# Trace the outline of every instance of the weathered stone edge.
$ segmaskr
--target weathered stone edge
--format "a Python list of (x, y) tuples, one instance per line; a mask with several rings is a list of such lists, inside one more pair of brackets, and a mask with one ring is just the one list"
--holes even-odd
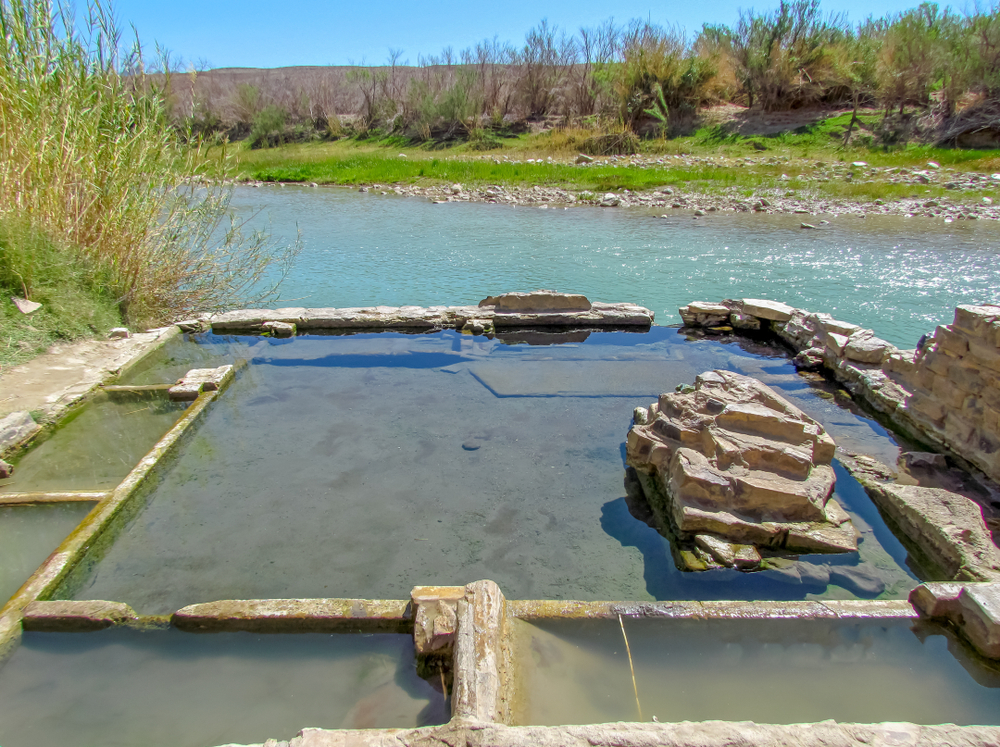
[(23, 611), (33, 601), (47, 599), (65, 579), (77, 563), (82, 560), (98, 536), (102, 534), (114, 518), (125, 506), (163, 457), (169, 453), (188, 428), (198, 421), (212, 401), (221, 393), (222, 389), (203, 394), (190, 406), (175, 424), (113, 491), (96, 506), (0, 610), (0, 662), (20, 643)]
[(918, 615), (908, 600), (759, 601), (692, 601), (646, 602), (521, 600), (508, 600), (507, 606), (510, 616), (521, 620), (534, 621), (549, 619), (615, 619), (620, 615), (627, 618), (701, 619), (706, 620), (745, 619), (857, 619), (890, 617), (913, 618)]
[(181, 630), (203, 632), (243, 631), (277, 633), (316, 632), (373, 632), (412, 633), (413, 623), (409, 600), (328, 599), (296, 599), (228, 600), (191, 605), (175, 612), (170, 619), (173, 626)]
[(541, 326), (566, 327), (617, 328), (636, 327), (647, 328), (652, 325), (655, 314), (650, 310), (631, 303), (596, 303), (587, 311), (521, 312), (504, 312), (490, 306), (420, 307), (413, 306), (391, 307), (385, 306), (349, 308), (315, 308), (253, 309), (236, 310), (198, 320), (179, 322), (179, 330), (192, 331), (209, 327), (216, 333), (250, 332), (259, 333), (265, 331), (265, 325), (272, 322), (293, 325), (299, 330), (392, 329), (428, 330), (463, 327), (471, 320), (485, 321), (497, 328), (511, 328)]
[(91, 502), (96, 503), (107, 497), (109, 491), (67, 491), (65, 492), (33, 492), (11, 493), (0, 493), (0, 506), (9, 505), (78, 502)]
[(442, 726), (413, 729), (343, 730), (305, 729), (289, 742), (269, 740), (266, 747), (410, 747), (417, 744), (472, 745), (479, 747), (648, 747), (730, 747), (734, 745), (752, 745), (756, 747), (831, 747), (869, 747), (876, 745), (959, 745), (965, 747), (996, 747), (1000, 742), (1000, 727), (983, 726), (923, 725), (901, 722), (870, 724), (842, 724), (831, 720), (818, 723), (779, 725), (721, 721), (658, 723), (623, 723), (547, 727), (539, 726), (513, 726), (457, 721)]

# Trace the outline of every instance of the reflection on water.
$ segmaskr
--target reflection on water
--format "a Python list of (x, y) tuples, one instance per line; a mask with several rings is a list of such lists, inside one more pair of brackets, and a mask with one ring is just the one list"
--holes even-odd
[(860, 556), (804, 556), (795, 568), (750, 574), (729, 570), (687, 575), (673, 568), (666, 539), (630, 515), (625, 502), (623, 448), (633, 409), (708, 369), (723, 368), (753, 374), (766, 368), (770, 384), (828, 427), (839, 444), (894, 462), (900, 446), (878, 426), (799, 378), (782, 350), (746, 343), (687, 340), (673, 328), (655, 328), (647, 333), (596, 332), (580, 342), (550, 346), (475, 338), (450, 331), (418, 335), (388, 333), (330, 337), (305, 336), (284, 340), (199, 336), (216, 356), (229, 344), (241, 355), (253, 343), (251, 363), (212, 408), (176, 460), (169, 462), (144, 511), (133, 520), (93, 571), (68, 591), (77, 598), (122, 600), (142, 611), (166, 613), (190, 603), (228, 598), (344, 597), (407, 598), (414, 584), (462, 584), (485, 577), (496, 581), (510, 599), (793, 599), (849, 596), (902, 598), (916, 582), (900, 547), (853, 479), (841, 472), (837, 496), (863, 533)]
[(64, 420), (50, 437), (17, 458), (15, 472), (10, 479), (0, 480), (0, 490), (11, 492), (99, 490), (116, 487), (181, 416), (187, 404), (171, 402), (164, 391), (158, 392), (101, 394)]
[(246, 633), (188, 634), (173, 630), (141, 632), (121, 628), (86, 634), (25, 634), (23, 643), (0, 670), (0, 743), (7, 747), (201, 747), (218, 744), (263, 742), (270, 738), (289, 740), (303, 727), (334, 728), (410, 727), (443, 723), (449, 718), (442, 695), (415, 673), (412, 639), (405, 635), (320, 634), (254, 635)]
[(1000, 723), (1000, 667), (975, 658), (941, 629), (901, 620), (841, 621), (748, 620), (718, 621), (639, 620), (626, 618), (624, 622), (635, 670), (638, 707), (621, 629), (617, 620), (557, 621), (536, 624), (516, 623), (519, 697), (517, 723), (543, 725), (639, 720), (639, 706), (646, 721), (751, 720), (760, 723), (802, 723), (833, 719), (841, 722), (872, 723), (895, 721), (994, 725)]
[(0, 608), (10, 598), (93, 507), (94, 503), (82, 502), (44, 505), (21, 505), (0, 507)]
[(260, 210), (259, 224), (269, 218), (275, 235), (292, 240), (301, 228), (304, 250), (281, 290), (284, 306), (328, 306), (474, 304), (492, 293), (550, 288), (587, 294), (592, 300), (637, 302), (654, 310), (659, 325), (680, 322), (676, 308), (691, 301), (746, 297), (775, 299), (812, 311), (823, 311), (870, 328), (901, 348), (912, 348), (922, 334), (951, 321), (954, 305), (994, 300), (1000, 277), (1000, 226), (991, 221), (962, 221), (951, 224), (917, 218), (841, 216), (815, 231), (800, 230), (801, 216), (714, 213), (695, 221), (686, 210), (661, 218), (658, 213), (631, 210), (580, 208), (553, 210), (466, 203), (435, 205), (423, 199), (381, 197), (345, 189), (282, 188), (238, 189), (233, 205), (245, 216)]

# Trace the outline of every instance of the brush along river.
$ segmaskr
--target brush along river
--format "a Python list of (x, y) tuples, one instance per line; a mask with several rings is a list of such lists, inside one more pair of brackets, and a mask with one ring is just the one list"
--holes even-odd
[[(269, 225), (276, 238), (290, 240), (300, 229), (304, 248), (273, 306), (453, 305), (477, 302), (491, 293), (542, 288), (584, 293), (593, 300), (634, 302), (654, 310), (661, 326), (680, 322), (676, 308), (693, 300), (751, 297), (770, 298), (866, 326), (903, 349), (914, 346), (921, 335), (950, 320), (956, 305), (996, 300), (1000, 280), (1000, 226), (992, 221), (958, 221), (949, 224), (925, 218), (839, 216), (815, 230), (802, 230), (801, 216), (711, 213), (695, 219), (691, 212), (655, 210), (579, 207), (565, 209), (466, 203), (435, 204), (428, 200), (344, 189), (270, 186), (237, 188), (232, 207), (255, 225)], [(821, 217), (805, 216), (817, 225)]]

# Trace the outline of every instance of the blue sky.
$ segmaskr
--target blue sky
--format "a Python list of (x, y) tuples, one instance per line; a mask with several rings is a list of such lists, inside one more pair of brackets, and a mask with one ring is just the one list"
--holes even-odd
[[(114, 14), (124, 28), (134, 24), (144, 45), (151, 47), (154, 40), (188, 63), (205, 60), (215, 67), (273, 67), (293, 65), (380, 64), (386, 60), (390, 48), (403, 50), (402, 59), (416, 64), (419, 55), (436, 54), (449, 45), (457, 51), (496, 34), (503, 41), (522, 42), (526, 32), (544, 18), (567, 31), (596, 25), (612, 16), (620, 23), (640, 16), (661, 24), (675, 23), (694, 33), (704, 23), (734, 23), (740, 8), (771, 9), (777, 2), (739, 2), (731, 0), (650, 4), (641, 0), (623, 0), (613, 3), (591, 0), (502, 0), (496, 3), (454, 2), (450, 0), (430, 3), (299, 0), (284, 3), (271, 0), (171, 0), (113, 0)], [(861, 0), (825, 0), (822, 5), (824, 12), (846, 12), (854, 22), (873, 14), (880, 16), (917, 6), (918, 0), (872, 3)]]

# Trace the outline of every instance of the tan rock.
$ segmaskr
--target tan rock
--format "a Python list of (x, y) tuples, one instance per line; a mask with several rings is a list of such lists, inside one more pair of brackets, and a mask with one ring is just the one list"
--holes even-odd
[(224, 365), (217, 368), (203, 369), (192, 369), (176, 384), (167, 391), (172, 401), (190, 401), (196, 399), (203, 391), (215, 391), (223, 387), (234, 375), (234, 365)]
[(743, 313), (749, 315), (763, 319), (784, 322), (790, 320), (795, 309), (783, 303), (768, 300), (756, 299), (743, 299), (742, 303)]
[(845, 357), (851, 360), (866, 363), (881, 364), (896, 348), (886, 341), (872, 335), (855, 334), (848, 339), (843, 351)]
[(639, 484), (663, 531), (672, 533), (692, 559), (684, 564), (689, 570), (701, 564), (756, 568), (755, 554), (736, 546), (747, 545), (788, 551), (847, 552), (856, 550), (856, 535), (846, 514), (830, 496), (836, 478), (830, 465), (836, 446), (821, 426), (759, 381), (728, 371), (712, 371), (699, 375), (692, 390), (663, 394), (651, 408), (639, 408), (627, 439), (627, 464), (635, 469)]
[(493, 305), (498, 311), (511, 312), (516, 311), (520, 312), (579, 311), (589, 311), (592, 305), (585, 295), (561, 293), (549, 290), (539, 290), (528, 293), (508, 293), (493, 297), (488, 297), (480, 302), (480, 307)]
[(77, 601), (61, 601), (33, 601), (25, 607), (22, 623), (25, 630), (51, 632), (72, 632), (98, 630), (135, 621), (139, 618), (130, 606), (120, 602), (95, 600)]
[(983, 581), (1000, 579), (1000, 550), (995, 546), (979, 505), (965, 496), (940, 488), (884, 483), (859, 476), (860, 481), (881, 509), (887, 513), (910, 541), (949, 578), (956, 580)]

